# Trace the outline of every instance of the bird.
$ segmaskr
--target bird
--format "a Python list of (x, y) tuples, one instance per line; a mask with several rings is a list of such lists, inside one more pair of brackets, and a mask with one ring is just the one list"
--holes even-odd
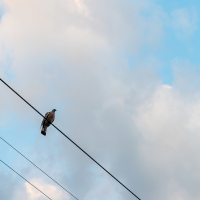
[(46, 135), (47, 126), (48, 128), (51, 124), (51, 122), (52, 124), (55, 118), (55, 113), (56, 109), (54, 109), (50, 112), (47, 112), (45, 115), (45, 117), (42, 122), (41, 125), (42, 129), (41, 130), (41, 135), (42, 133), (45, 137)]

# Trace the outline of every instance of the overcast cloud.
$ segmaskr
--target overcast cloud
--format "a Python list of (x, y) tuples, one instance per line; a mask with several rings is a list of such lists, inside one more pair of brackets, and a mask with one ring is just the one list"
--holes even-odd
[[(57, 108), (55, 124), (57, 126), (143, 200), (199, 200), (200, 196), (199, 186), (200, 182), (200, 160), (197, 153), (200, 149), (199, 140), (200, 127), (199, 123), (200, 109), (199, 75), (198, 64), (194, 64), (188, 59), (177, 56), (165, 62), (158, 52), (162, 49), (163, 41), (167, 32), (166, 27), (170, 29), (176, 37), (180, 36), (187, 39), (192, 36), (197, 28), (197, 15), (192, 13), (191, 9), (179, 7), (167, 14), (163, 7), (150, 0), (133, 1), (109, 0), (50, 0), (30, 1), (24, 0), (5, 0), (0, 3), (0, 77), (16, 90), (43, 114), (53, 108)], [(0, 104), (0, 125), (1, 135), (32, 160), (81, 200), (122, 200), (135, 198), (52, 127), (49, 128), (46, 137), (41, 136), (39, 128), (42, 118), (2, 84), (0, 84), (1, 97)], [(64, 200), (73, 198), (12, 151), (1, 142), (0, 157), (53, 199)], [(0, 163), (0, 199), (13, 200), (23, 199), (34, 200), (47, 199)], [(158, 72), (167, 63), (173, 71), (174, 84), (164, 84)]]

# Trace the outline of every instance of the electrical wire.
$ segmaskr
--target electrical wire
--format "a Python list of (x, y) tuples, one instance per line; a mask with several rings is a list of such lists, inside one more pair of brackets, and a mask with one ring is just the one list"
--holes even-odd
[[(71, 142), (77, 147), (92, 160), (106, 172), (120, 184), (128, 191), (139, 200), (142, 200), (127, 187), (122, 183), (113, 175), (100, 164), (92, 157), (86, 152), (78, 145), (71, 139), (66, 135), (58, 128), (53, 124), (51, 123), (54, 128), (56, 129)], [(42, 114), (27, 101), (12, 88), (4, 81), (0, 78), (1, 81), (10, 89), (25, 102), (40, 115), (48, 121)]]
[(27, 180), (13, 169), (4, 162), (1, 160), (0, 161), (1, 162), (6, 166), (11, 169), (11, 170), (17, 174), (23, 179), (31, 185), (45, 196), (49, 199), (51, 200), (53, 200), (49, 197), (35, 186)]
[(45, 172), (30, 160), (15, 148), (5, 140), (1, 137), (0, 138), (0, 139), (6, 143), (7, 144), (13, 149), (27, 160), (33, 165), (37, 168), (52, 180), (58, 185), (62, 188), (72, 196), (76, 199), (78, 200), (78, 198), (77, 198), (71, 193), (56, 181)]

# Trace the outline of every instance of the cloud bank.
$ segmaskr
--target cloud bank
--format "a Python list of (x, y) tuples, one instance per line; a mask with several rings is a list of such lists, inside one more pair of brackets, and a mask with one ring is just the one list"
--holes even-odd
[[(188, 68), (194, 68), (190, 62), (177, 58), (171, 61), (175, 81), (171, 86), (163, 84), (156, 71), (162, 66), (162, 61), (151, 53), (159, 51), (168, 17), (161, 7), (149, 0), (137, 1), (114, 1), (73, 0), (29, 1), (5, 0), (3, 5), (5, 12), (1, 18), (0, 31), (0, 76), (43, 113), (55, 108), (57, 109), (55, 124), (136, 194), (142, 199), (157, 200), (176, 200), (199, 199), (200, 195), (198, 188), (200, 160), (196, 153), (200, 148), (198, 143), (200, 127), (198, 123), (200, 103), (198, 75), (194, 72), (186, 73)], [(47, 137), (42, 137), (39, 132), (41, 118), (29, 108), (17, 97), (1, 84), (0, 88), (4, 94), (1, 100), (1, 130), (4, 130), (4, 137), (11, 140), (19, 148), (76, 196), (81, 199), (110, 200), (135, 199), (130, 194), (51, 127), (48, 131)], [(25, 175), (43, 190), (48, 192), (53, 199), (74, 199), (67, 194), (62, 192), (59, 188), (48, 181), (27, 165), (19, 163), (16, 167)], [(25, 184), (20, 188), (15, 187), (9, 195), (6, 189), (2, 189), (0, 193), (9, 200), (17, 199), (15, 191), (22, 193), (30, 200), (40, 200), (44, 198), (29, 186)], [(172, 14), (175, 29), (187, 31), (189, 25), (194, 32), (195, 23), (190, 23), (190, 18), (185, 9), (175, 10)], [(193, 79), (191, 87), (187, 90), (188, 82)], [(14, 123), (10, 125), (11, 118)], [(181, 17), (186, 13), (186, 18)]]

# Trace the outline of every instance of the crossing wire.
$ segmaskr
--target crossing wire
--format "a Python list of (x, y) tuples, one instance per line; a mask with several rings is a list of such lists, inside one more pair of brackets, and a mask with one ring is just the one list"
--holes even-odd
[(31, 185), (45, 196), (49, 199), (51, 200), (53, 200), (49, 197), (35, 186), (27, 180), (21, 175), (14, 170), (14, 169), (9, 166), (4, 162), (1, 160), (0, 161), (1, 162), (6, 166), (11, 169), (11, 170), (17, 174), (23, 179)]
[[(56, 129), (71, 142), (85, 154), (99, 166), (106, 172), (114, 179), (120, 184), (128, 191), (139, 200), (142, 200), (135, 194), (127, 187), (121, 182), (113, 175), (100, 164), (92, 157), (78, 145), (71, 139), (58, 128), (53, 124), (51, 123), (54, 128)], [(1, 81), (11, 90), (25, 102), (40, 115), (48, 121), (42, 114), (27, 101), (12, 88), (4, 81), (0, 78)]]
[(1, 137), (0, 138), (0, 139), (6, 143), (7, 144), (13, 149), (17, 152), (27, 160), (33, 165), (37, 168), (52, 180), (58, 185), (62, 188), (72, 196), (76, 199), (78, 200), (75, 196), (66, 189), (51, 177), (45, 172), (30, 160), (15, 148), (5, 140)]

